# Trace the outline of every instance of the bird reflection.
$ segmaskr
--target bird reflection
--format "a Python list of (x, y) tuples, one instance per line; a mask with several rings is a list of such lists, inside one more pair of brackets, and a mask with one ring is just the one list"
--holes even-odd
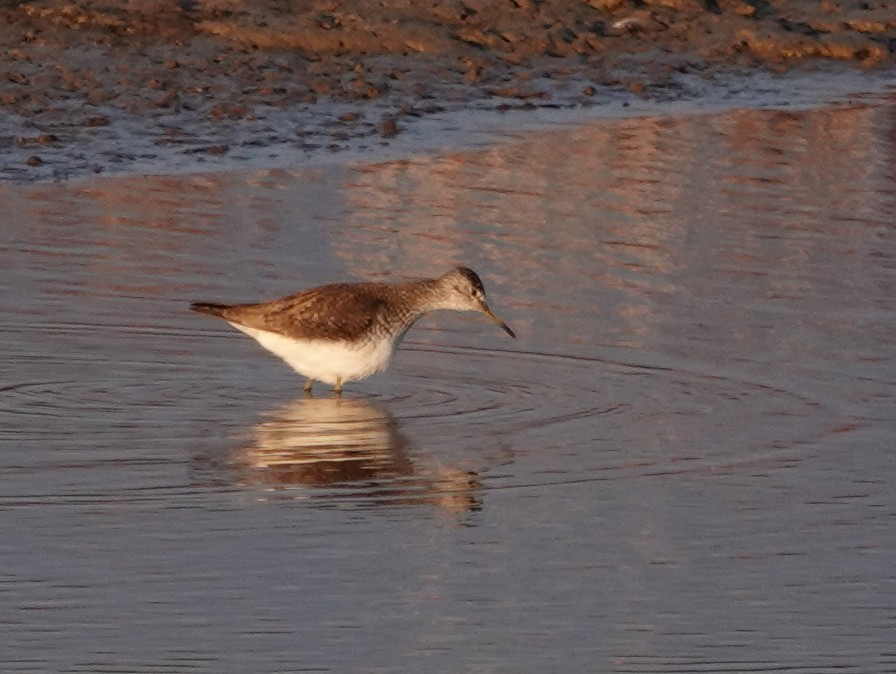
[(245, 485), (271, 489), (316, 488), (315, 494), (323, 499), (329, 496), (353, 496), (379, 504), (392, 505), (430, 503), (448, 512), (459, 513), (478, 509), (481, 505), (479, 480), (475, 473), (439, 465), (422, 457), (409, 458), (407, 442), (394, 419), (387, 411), (368, 401), (336, 397), (323, 399), (305, 398), (297, 400), (271, 413), (248, 434), (248, 441), (235, 450), (231, 465), (240, 473), (240, 482)]

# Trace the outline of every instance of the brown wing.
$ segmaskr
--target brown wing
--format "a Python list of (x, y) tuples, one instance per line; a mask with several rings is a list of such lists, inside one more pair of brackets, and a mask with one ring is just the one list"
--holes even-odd
[(370, 328), (384, 308), (384, 300), (371, 284), (334, 284), (302, 292), (266, 303), (236, 305), (228, 307), (218, 314), (225, 319), (248, 327), (275, 332), (294, 338), (315, 339), (354, 339)]

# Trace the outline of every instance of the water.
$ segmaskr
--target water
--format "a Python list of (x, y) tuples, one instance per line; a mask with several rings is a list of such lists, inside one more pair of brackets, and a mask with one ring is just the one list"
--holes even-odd
[[(896, 431), (896, 100), (875, 99), (798, 111), (758, 110), (620, 119), (524, 136), (487, 149), (363, 165), (0, 188), (0, 303), (0, 660), (9, 672), (395, 672), (896, 672), (896, 499), (891, 480)], [(302, 380), (228, 325), (188, 312), (189, 300), (257, 301), (328, 281), (436, 274), (463, 263), (482, 274), (493, 308), (519, 333), (515, 342), (481, 316), (448, 313), (425, 318), (415, 327), (387, 373), (350, 385), (342, 401), (302, 398)]]

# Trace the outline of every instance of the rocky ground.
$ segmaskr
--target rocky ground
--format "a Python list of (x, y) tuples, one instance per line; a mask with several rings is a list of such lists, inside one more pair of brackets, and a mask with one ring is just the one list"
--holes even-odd
[(462, 106), (488, 105), (499, 109), (598, 102), (619, 90), (642, 97), (674, 96), (681, 74), (707, 76), (758, 68), (780, 71), (846, 61), (861, 69), (891, 68), (896, 60), (896, 3), (835, 0), (329, 0), (290, 2), (286, 0), (87, 0), (0, 1), (0, 180), (60, 179), (100, 172), (155, 166), (174, 155), (200, 155), (212, 161), (238, 162), (240, 148), (274, 146), (334, 152), (361, 138), (387, 142), (415, 118)]

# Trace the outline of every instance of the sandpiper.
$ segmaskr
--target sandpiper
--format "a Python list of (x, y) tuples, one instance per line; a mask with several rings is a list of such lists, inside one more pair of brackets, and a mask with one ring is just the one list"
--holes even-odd
[(365, 378), (387, 368), (396, 347), (412, 324), (425, 313), (438, 310), (475, 311), (483, 313), (513, 337), (514, 333), (487, 305), (483, 286), (478, 274), (465, 267), (458, 267), (438, 278), (419, 279), (396, 283), (340, 283), (314, 288), (268, 302), (253, 304), (224, 305), (198, 302), (190, 305), (194, 311), (222, 318), (256, 340), (306, 378), (304, 389), (309, 394), (314, 380), (332, 385), (335, 392), (340, 393), (345, 383)]

